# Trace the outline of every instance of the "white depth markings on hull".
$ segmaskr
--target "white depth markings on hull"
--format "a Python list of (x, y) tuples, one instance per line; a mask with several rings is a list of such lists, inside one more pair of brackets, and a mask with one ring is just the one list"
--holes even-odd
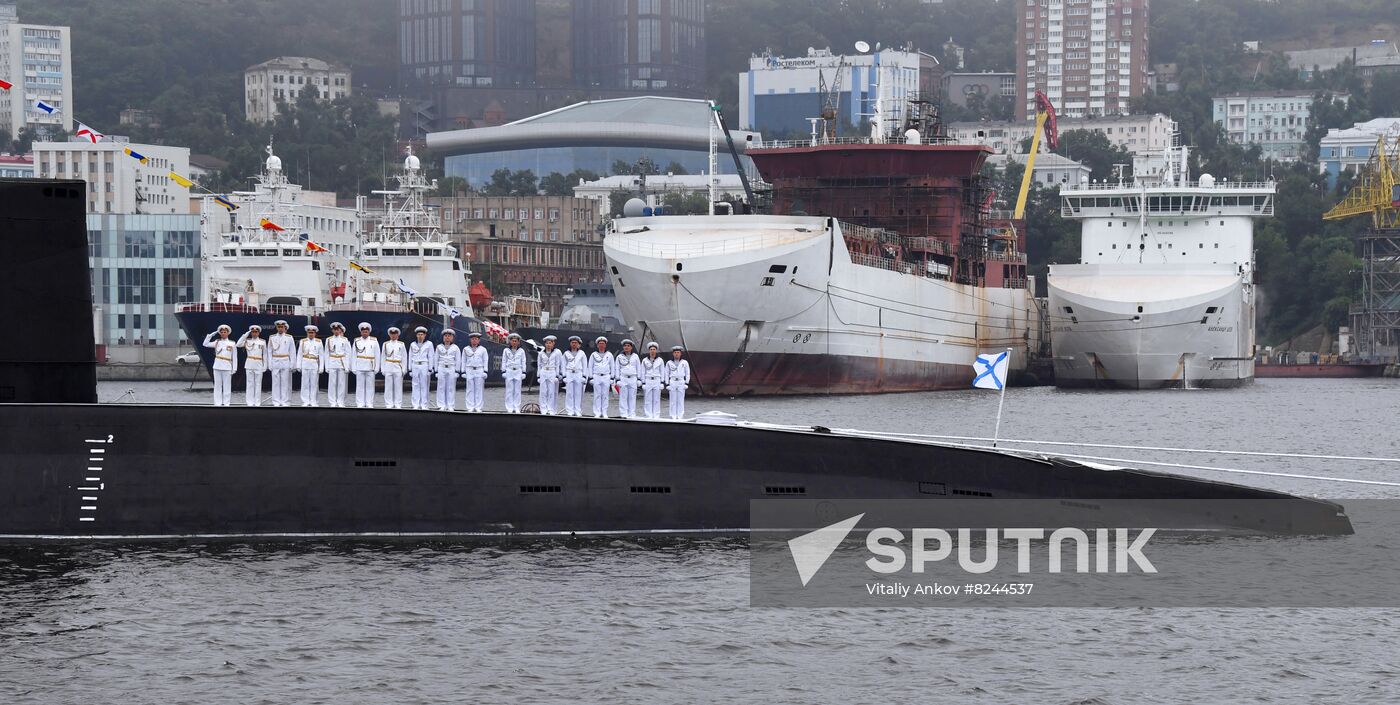
[(80, 522), (96, 522), (99, 493), (106, 488), (103, 473), (107, 450), (115, 440), (115, 436), (110, 434), (104, 439), (84, 439), (87, 458), (85, 465), (84, 483), (76, 488), (80, 494)]

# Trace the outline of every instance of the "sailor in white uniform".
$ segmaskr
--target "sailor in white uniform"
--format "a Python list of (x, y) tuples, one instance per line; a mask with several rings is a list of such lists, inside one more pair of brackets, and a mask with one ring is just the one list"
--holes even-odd
[(408, 350), (408, 361), (412, 383), (412, 408), (421, 410), (430, 408), (429, 403), (432, 375), (436, 367), (436, 346), (427, 340), (427, 328), (420, 326), (415, 329), (415, 341), (410, 344)]
[(358, 325), (360, 337), (354, 341), (354, 359), (352, 367), (356, 377), (356, 408), (374, 408), (374, 403), (376, 375), (381, 363), (381, 346), (377, 338), (371, 336), (372, 328), (369, 323), (363, 322)]
[(661, 393), (665, 380), (665, 359), (658, 355), (659, 345), (655, 342), (649, 342), (647, 346), (647, 356), (641, 359), (640, 365), (641, 369), (644, 398), (644, 416), (649, 419), (660, 419), (660, 405)]
[(289, 406), (292, 386), (292, 373), (296, 365), (297, 344), (293, 336), (288, 333), (288, 323), (284, 320), (279, 320), (274, 323), (276, 331), (266, 342), (269, 356), (268, 366), (272, 380), (271, 404), (279, 408)]
[(232, 329), (227, 325), (221, 325), (206, 337), (203, 343), (204, 347), (214, 349), (213, 378), (214, 382), (213, 393), (213, 405), (218, 406), (229, 406), (231, 401), (231, 377), (237, 369), (237, 347), (235, 341), (228, 339)]
[(344, 408), (353, 351), (352, 343), (344, 335), (344, 326), (337, 322), (332, 324), (332, 336), (325, 341), (325, 369), (328, 374), (328, 400), (331, 407)]
[(501, 366), (505, 384), (505, 397), (504, 404), (506, 413), (520, 413), (521, 407), (521, 388), (526, 375), (527, 363), (526, 351), (520, 347), (522, 337), (517, 333), (511, 332), (508, 337), (508, 347), (502, 351)]
[(484, 403), (484, 386), (489, 366), (489, 351), (480, 345), (481, 336), (479, 332), (474, 331), (469, 334), (469, 346), (461, 350), (461, 367), (465, 381), (465, 410), (469, 412), (482, 412)]
[(455, 411), (455, 404), (456, 384), (461, 363), (461, 350), (454, 342), (455, 334), (452, 329), (443, 330), (443, 342), (435, 347), (434, 359), (437, 371), (437, 409), (441, 411)]
[(634, 351), (634, 342), (626, 338), (622, 343), (622, 351), (615, 359), (615, 367), (618, 391), (619, 413), (620, 418), (635, 418), (635, 403), (641, 375), (641, 361), (639, 357)]
[(537, 355), (537, 369), (539, 393), (539, 403), (541, 414), (546, 415), (555, 415), (557, 410), (557, 400), (560, 381), (563, 370), (563, 353), (556, 348), (557, 336), (549, 335), (544, 338), (544, 348)]
[(262, 376), (267, 366), (267, 341), (261, 338), (261, 327), (253, 324), (237, 341), (236, 346), (245, 350), (246, 356), (244, 365), (245, 375), (245, 405), (255, 407), (260, 406), (262, 397)]
[(318, 339), (318, 326), (308, 324), (305, 328), (306, 336), (299, 344), (297, 353), (298, 367), (301, 376), (300, 385), (300, 396), (303, 407), (318, 407), (319, 383), (319, 376), (325, 369), (325, 343)]
[(606, 418), (608, 414), (608, 409), (611, 386), (617, 377), (615, 359), (612, 353), (607, 351), (607, 337), (599, 336), (595, 341), (596, 349), (589, 357), (588, 368), (593, 398), (593, 407), (592, 411), (595, 418)]
[(577, 336), (569, 336), (569, 350), (562, 353), (563, 367), (563, 376), (565, 387), (565, 414), (576, 417), (581, 416), (582, 404), (588, 353), (581, 349), (581, 338)]
[(675, 419), (680, 419), (684, 417), (684, 407), (686, 391), (690, 380), (690, 367), (687, 360), (682, 359), (683, 351), (683, 346), (673, 346), (672, 351), (672, 359), (666, 363), (666, 376), (668, 384), (670, 418)]
[(385, 392), (385, 408), (402, 409), (403, 378), (407, 368), (407, 349), (404, 343), (399, 339), (400, 329), (396, 327), (391, 327), (387, 330), (389, 338), (381, 345), (381, 354), (380, 373), (384, 376)]

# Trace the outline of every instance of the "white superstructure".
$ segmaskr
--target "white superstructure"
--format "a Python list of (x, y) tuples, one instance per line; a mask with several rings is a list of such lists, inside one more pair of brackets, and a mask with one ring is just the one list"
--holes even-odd
[(1061, 191), (1063, 217), (1083, 220), (1080, 264), (1050, 266), (1048, 278), (1048, 314), (1057, 385), (1132, 388), (1235, 386), (1253, 379), (1254, 322), (1256, 302), (1253, 251), (1254, 220), (1274, 214), (1274, 182), (1224, 183), (1205, 173), (1193, 182), (1187, 171), (1187, 148), (1172, 146), (1152, 168), (1140, 168), (1132, 182), (1105, 183)]
[(455, 246), (442, 235), (440, 211), (426, 207), (425, 196), (436, 187), (423, 176), (420, 160), (410, 152), (405, 159), (403, 172), (396, 177), (400, 187), (396, 190), (373, 192), (385, 198), (385, 211), (367, 234), (358, 260), (369, 272), (351, 271), (350, 294), (345, 303), (335, 306), (365, 310), (405, 310), (412, 304), (431, 309), (419, 311), (427, 315), (437, 315), (439, 307), (459, 307), (469, 312), (470, 269), (463, 266)]
[(301, 186), (288, 182), (279, 159), (268, 146), (264, 171), (257, 178), (255, 191), (234, 193), (227, 200), (238, 208), (231, 211), (219, 203), (219, 197), (206, 197), (202, 203), (203, 301), (205, 305), (230, 305), (250, 307), (275, 315), (313, 316), (344, 293), (349, 261), (357, 254), (361, 220), (356, 210), (303, 203)]

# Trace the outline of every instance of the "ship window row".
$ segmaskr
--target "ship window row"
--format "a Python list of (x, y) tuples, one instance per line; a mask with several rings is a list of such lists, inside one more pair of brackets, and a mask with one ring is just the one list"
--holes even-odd
[(443, 250), (438, 248), (420, 250), (417, 248), (385, 248), (381, 250), (377, 248), (370, 248), (365, 251), (366, 256), (419, 256), (420, 252), (424, 256), (436, 257), (443, 256)]
[[(245, 257), (275, 257), (279, 256), (296, 257), (302, 256), (302, 250), (298, 248), (288, 248), (280, 251), (276, 248), (244, 248), (238, 251), (238, 254)], [(228, 248), (228, 253), (233, 254), (233, 248)]]

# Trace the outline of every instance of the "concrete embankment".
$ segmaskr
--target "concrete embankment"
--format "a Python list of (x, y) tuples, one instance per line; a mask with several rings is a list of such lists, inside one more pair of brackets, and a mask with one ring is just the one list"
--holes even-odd
[(210, 377), (208, 371), (200, 364), (128, 364), (110, 363), (96, 366), (98, 381), (188, 381), (192, 380), (209, 381)]

